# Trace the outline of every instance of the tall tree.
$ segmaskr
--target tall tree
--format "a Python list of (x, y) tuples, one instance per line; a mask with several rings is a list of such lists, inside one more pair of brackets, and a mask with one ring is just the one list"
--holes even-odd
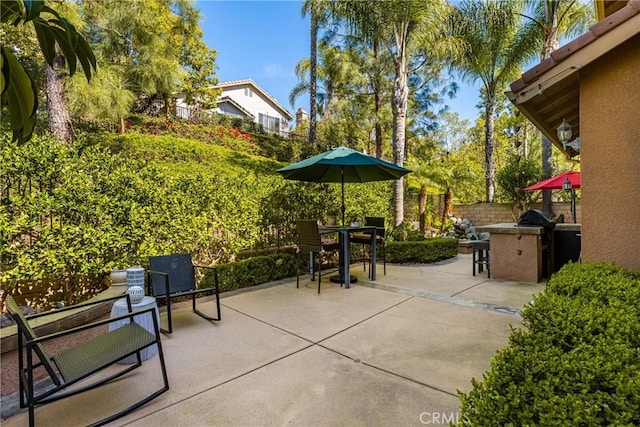
[(213, 72), (215, 68), (215, 51), (208, 49), (201, 39), (203, 33), (199, 25), (200, 13), (190, 0), (153, 0), (130, 2), (123, 2), (119, 0), (96, 0), (82, 2), (83, 13), (88, 23), (88, 30), (97, 54), (105, 65), (109, 65), (113, 73), (119, 73), (121, 87), (132, 92), (136, 97), (138, 111), (157, 112), (160, 105), (167, 112), (168, 100), (172, 92), (186, 89), (189, 99), (210, 102), (216, 95), (209, 89), (216, 81)]
[[(410, 71), (409, 66), (413, 53), (430, 49), (433, 56), (443, 50), (446, 43), (442, 26), (448, 5), (444, 1), (434, 0), (427, 2), (416, 0), (368, 2), (344, 0), (331, 2), (330, 14), (338, 19), (343, 19), (353, 32), (368, 40), (378, 40), (388, 51), (392, 59), (394, 72), (391, 105), (393, 116), (392, 134), (394, 163), (400, 166), (404, 166), (405, 154), (407, 111), (409, 92), (408, 78)], [(395, 206), (395, 224), (398, 225), (404, 221), (404, 180), (401, 178), (395, 182), (394, 190)]]
[(309, 129), (308, 140), (310, 144), (315, 145), (317, 136), (317, 117), (318, 113), (317, 96), (317, 59), (318, 35), (319, 21), (323, 19), (322, 10), (323, 0), (305, 0), (302, 9), (303, 16), (310, 15), (310, 34), (309, 81), (309, 87), (308, 87), (310, 99), (309, 124)]
[(55, 56), (52, 66), (45, 64), (45, 92), (47, 101), (48, 123), (49, 131), (63, 142), (69, 142), (73, 140), (73, 127), (64, 89), (65, 67), (65, 59), (61, 52), (57, 52)]
[[(340, 94), (344, 94), (348, 91), (347, 87), (363, 79), (356, 67), (349, 52), (322, 42), (320, 45), (316, 75), (317, 80), (316, 89), (317, 105), (322, 106), (322, 119), (330, 119), (332, 114), (331, 107), (332, 103)], [(296, 64), (295, 73), (298, 78), (298, 82), (290, 92), (289, 101), (293, 105), (298, 96), (304, 93), (311, 93), (310, 75), (311, 61), (306, 58)]]
[(535, 53), (535, 47), (531, 42), (532, 27), (523, 24), (518, 3), (507, 0), (468, 0), (456, 5), (450, 21), (452, 34), (463, 46), (461, 54), (456, 58), (455, 65), (465, 80), (472, 81), (480, 80), (482, 84), (482, 93), (484, 105), (485, 132), (484, 139), (485, 157), (484, 161), (485, 173), (485, 200), (492, 203), (495, 199), (494, 123), (497, 99), (504, 87), (516, 78), (521, 69), (522, 64)]
[[(530, 3), (525, 18), (530, 19), (540, 31), (534, 34), (540, 46), (540, 61), (548, 59), (553, 51), (557, 50), (562, 37), (575, 35), (583, 33), (591, 22), (594, 15), (590, 2), (575, 0), (538, 0)], [(550, 178), (552, 174), (552, 142), (542, 134), (542, 155), (541, 155), (543, 179)], [(547, 215), (551, 215), (551, 190), (543, 190), (542, 209)]]
[[(88, 81), (96, 67), (96, 59), (86, 40), (80, 36), (73, 25), (55, 10), (45, 5), (43, 1), (11, 0), (3, 0), (0, 4), (0, 23), (18, 27), (30, 22), (36, 33), (40, 49), (50, 70), (47, 77), (56, 78), (53, 67), (65, 60), (69, 75), (74, 75), (79, 61)], [(16, 57), (12, 50), (0, 44), (2, 72), (0, 82), (1, 104), (3, 108), (7, 105), (14, 140), (25, 142), (31, 138), (35, 125), (36, 112), (38, 107), (37, 90), (33, 81)]]

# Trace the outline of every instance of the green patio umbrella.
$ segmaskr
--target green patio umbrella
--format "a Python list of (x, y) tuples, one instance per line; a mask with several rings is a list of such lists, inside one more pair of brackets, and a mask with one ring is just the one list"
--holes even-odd
[(396, 165), (347, 147), (341, 146), (334, 149), (327, 151), (277, 170), (285, 179), (321, 183), (342, 183), (342, 225), (344, 226), (345, 205), (344, 198), (344, 183), (360, 183), (398, 179), (412, 171)]

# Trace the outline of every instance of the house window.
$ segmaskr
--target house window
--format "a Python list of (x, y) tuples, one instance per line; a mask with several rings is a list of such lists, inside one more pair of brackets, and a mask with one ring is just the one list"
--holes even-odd
[(259, 122), (263, 127), (265, 131), (273, 133), (279, 133), (280, 129), (280, 118), (270, 116), (266, 114), (259, 113)]
[(244, 91), (245, 96), (250, 97), (254, 96), (253, 95), (253, 93), (251, 89), (251, 88), (245, 88)]

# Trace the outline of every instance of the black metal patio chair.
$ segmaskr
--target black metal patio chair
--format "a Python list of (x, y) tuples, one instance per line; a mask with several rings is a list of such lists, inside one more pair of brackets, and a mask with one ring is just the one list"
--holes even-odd
[[(386, 274), (386, 252), (385, 229), (385, 217), (365, 217), (365, 226), (376, 226), (376, 253), (383, 259), (383, 270), (385, 276)], [(364, 231), (360, 233), (356, 233), (350, 237), (350, 243), (363, 244), (363, 255), (364, 253), (364, 246), (371, 246), (371, 232), (367, 231)], [(366, 266), (367, 258), (363, 256), (363, 265), (366, 270)], [(369, 274), (369, 278), (371, 278), (371, 268), (370, 266)], [(371, 267), (371, 260), (369, 256), (369, 263)]]
[(317, 220), (296, 220), (296, 230), (298, 238), (297, 249), (297, 278), (296, 287), (299, 288), (300, 266), (300, 256), (302, 252), (309, 252), (312, 256), (312, 261), (310, 267), (312, 270), (312, 275), (311, 280), (313, 280), (316, 269), (314, 265), (317, 259), (318, 285), (318, 295), (320, 292), (322, 273), (322, 263), (329, 252), (334, 252), (340, 249), (340, 243), (333, 241), (323, 241), (319, 231)]
[[(167, 329), (161, 328), (161, 333), (172, 334), (171, 300), (180, 297), (190, 296), (192, 300), (192, 310), (201, 317), (210, 321), (221, 321), (218, 275), (218, 270), (214, 267), (194, 265), (190, 254), (173, 254), (149, 257), (150, 268), (148, 286), (148, 294), (159, 300), (164, 300), (166, 306), (168, 325)], [(215, 294), (217, 311), (217, 316), (209, 316), (196, 309), (196, 298), (197, 294)], [(199, 288), (196, 282), (196, 268), (208, 269), (212, 271), (213, 287)]]
[[(169, 389), (157, 318), (153, 313), (154, 308), (133, 312), (130, 300), (127, 294), (129, 313), (67, 330), (38, 337), (29, 322), (34, 319), (58, 314), (62, 312), (111, 301), (122, 297), (116, 297), (72, 306), (47, 312), (27, 316), (23, 314), (12, 296), (8, 295), (5, 302), (8, 312), (18, 327), (18, 343), (19, 355), (18, 366), (20, 401), (20, 408), (28, 407), (30, 427), (35, 425), (35, 407), (75, 395), (109, 383), (142, 365), (141, 350), (153, 345), (157, 345), (163, 381), (163, 386), (142, 399), (113, 415), (108, 416), (93, 424), (98, 425), (106, 424), (131, 412), (157, 397)], [(52, 356), (47, 353), (44, 344), (63, 337), (72, 337), (77, 333), (126, 319), (130, 323), (81, 342)], [(136, 355), (137, 362), (122, 368), (104, 378), (92, 377), (98, 373), (131, 355)], [(52, 386), (42, 390), (36, 390), (33, 371), (43, 369), (49, 376)], [(146, 311), (152, 313), (154, 332), (149, 331), (135, 322), (135, 317), (145, 315)], [(65, 424), (73, 424), (74, 420), (70, 418)], [(56, 420), (64, 425), (63, 420)]]

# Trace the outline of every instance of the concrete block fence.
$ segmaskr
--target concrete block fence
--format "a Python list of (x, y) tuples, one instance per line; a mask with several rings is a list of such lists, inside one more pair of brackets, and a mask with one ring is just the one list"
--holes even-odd
[[(477, 204), (456, 204), (452, 205), (452, 215), (459, 218), (468, 218), (474, 226), (485, 225), (499, 223), (508, 223), (517, 222), (518, 218), (518, 214), (513, 204), (487, 203), (479, 203)], [(564, 219), (565, 223), (573, 223), (573, 219), (571, 213), (571, 206), (570, 202), (552, 202), (552, 211), (557, 216), (564, 213)], [(577, 223), (581, 223), (581, 209), (580, 202), (577, 202), (576, 208), (577, 216)], [(541, 209), (541, 204), (532, 204), (529, 209)]]

